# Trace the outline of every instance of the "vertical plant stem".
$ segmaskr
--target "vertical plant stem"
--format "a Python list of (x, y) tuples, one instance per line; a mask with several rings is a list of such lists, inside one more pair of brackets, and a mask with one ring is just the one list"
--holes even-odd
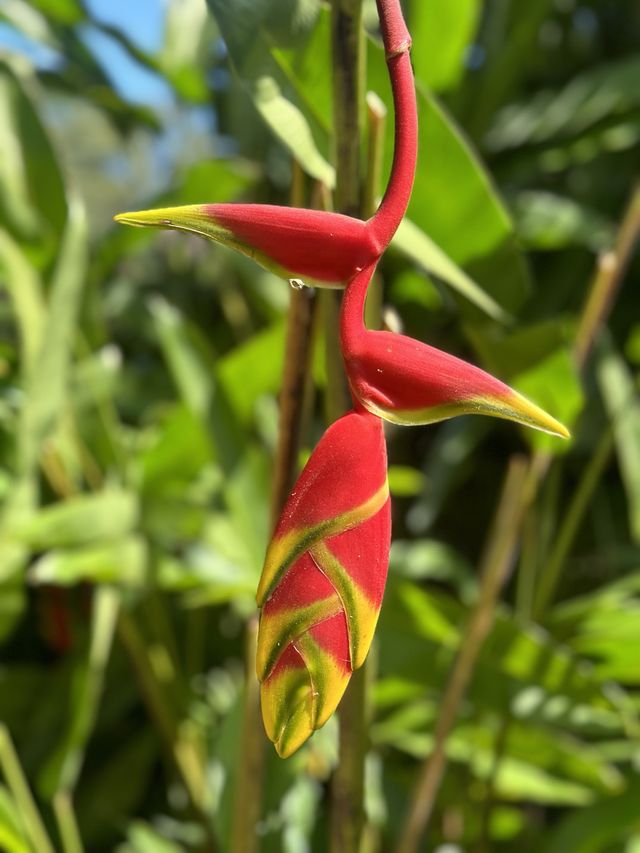
[(434, 747), (422, 768), (414, 791), (407, 821), (397, 849), (397, 853), (415, 853), (421, 849), (421, 839), (428, 826), (446, 764), (446, 741), (454, 725), (483, 644), (493, 625), (497, 602), (515, 558), (520, 526), (528, 503), (522, 496), (531, 494), (531, 478), (526, 460), (522, 457), (514, 457), (510, 462), (501, 497), (482, 561), (479, 597), (467, 624), (440, 707), (434, 735)]
[(262, 798), (265, 758), (266, 740), (262, 724), (260, 710), (260, 692), (255, 670), (258, 620), (256, 615), (249, 620), (246, 631), (245, 686), (240, 754), (237, 769), (233, 818), (230, 850), (234, 853), (253, 853), (258, 850), (259, 838), (256, 829), (262, 813)]
[(25, 829), (35, 850), (39, 853), (54, 853), (54, 848), (50, 840), (30, 789), (8, 730), (6, 726), (0, 723), (0, 768), (10, 791), (23, 820)]
[(575, 344), (575, 359), (579, 369), (583, 369), (592, 349), (599, 330), (606, 322), (615, 300), (620, 285), (640, 235), (640, 184), (634, 190), (619, 228), (613, 249), (603, 254), (599, 259), (593, 282), (586, 301), (576, 335)]
[[(360, 162), (362, 119), (364, 108), (365, 59), (362, 22), (362, 0), (332, 0), (331, 26), (333, 70), (333, 108), (335, 135), (336, 186), (335, 197), (337, 211), (360, 218), (363, 212), (363, 201)], [(331, 853), (355, 853), (359, 850), (364, 820), (364, 763), (366, 752), (366, 675), (364, 667), (354, 673), (339, 710), (339, 762), (333, 779), (331, 825)], [(328, 370), (331, 418), (343, 413), (349, 400), (344, 393), (344, 376), (332, 375)], [(338, 319), (337, 307), (332, 310), (325, 305), (325, 334), (329, 357), (334, 358), (340, 352), (337, 339)], [(334, 293), (328, 297), (337, 306)]]
[(364, 38), (362, 24), (362, 0), (332, 0), (331, 28), (333, 71), (333, 112), (335, 135), (336, 186), (335, 201), (337, 210), (348, 215), (358, 217), (362, 215), (362, 193), (360, 159), (364, 104), (365, 70)]
[(55, 796), (53, 802), (53, 807), (57, 822), (64, 853), (84, 853), (84, 849), (81, 838), (73, 806), (72, 797), (70, 792), (61, 790)]

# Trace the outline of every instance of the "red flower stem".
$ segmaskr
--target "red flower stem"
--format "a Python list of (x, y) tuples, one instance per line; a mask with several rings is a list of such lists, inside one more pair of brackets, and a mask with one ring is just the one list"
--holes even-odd
[(393, 162), (388, 186), (379, 209), (369, 221), (368, 226), (371, 235), (382, 252), (390, 242), (406, 212), (414, 182), (417, 158), (418, 131), (417, 108), (414, 80), (410, 57), (411, 38), (404, 20), (399, 0), (377, 0), (385, 50), (393, 96), (395, 116), (395, 141)]
[(364, 313), (368, 289), (377, 265), (373, 263), (358, 272), (348, 284), (343, 299), (340, 321), (341, 347), (345, 358), (352, 353), (357, 342), (362, 339), (366, 332), (364, 321)]

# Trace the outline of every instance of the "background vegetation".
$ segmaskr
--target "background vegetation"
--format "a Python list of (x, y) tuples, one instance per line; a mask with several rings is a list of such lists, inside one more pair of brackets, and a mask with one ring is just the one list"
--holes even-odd
[[(234, 802), (245, 807), (247, 791), (236, 784), (241, 763), (245, 633), (270, 526), (270, 495), (289, 288), (239, 256), (186, 236), (113, 227), (112, 213), (162, 204), (244, 199), (288, 203), (293, 159), (313, 182), (332, 186), (329, 9), (316, 0), (170, 0), (161, 37), (152, 50), (80, 0), (3, 0), (0, 11), (0, 356), (0, 849), (128, 852), (231, 849)], [(381, 267), (388, 318), (414, 336), (478, 362), (526, 392), (574, 430), (567, 445), (488, 420), (463, 418), (431, 428), (388, 430), (396, 541), (370, 678), (365, 850), (391, 850), (402, 832), (417, 781), (450, 724), (446, 768), (423, 849), (635, 853), (640, 849), (640, 332), (637, 258), (631, 256), (640, 225), (640, 201), (631, 202), (640, 160), (640, 13), (634, 0), (413, 0), (406, 4), (420, 89), (421, 155), (409, 220)], [(258, 834), (262, 851), (326, 851), (337, 740), (335, 719), (286, 763), (267, 750)], [(312, 447), (324, 426), (325, 336), (318, 322), (304, 446)], [(374, 38), (367, 43), (368, 87), (389, 102), (382, 52)], [(451, 675), (469, 663), (466, 696), (458, 704)], [(137, 98), (126, 83), (150, 74)], [(494, 522), (507, 469), (509, 491)], [(372, 27), (376, 10), (366, 3), (365, 18)]]

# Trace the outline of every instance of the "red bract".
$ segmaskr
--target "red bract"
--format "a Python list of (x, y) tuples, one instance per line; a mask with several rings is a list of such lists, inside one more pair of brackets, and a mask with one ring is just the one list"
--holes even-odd
[(267, 205), (245, 204), (204, 204), (119, 214), (115, 219), (126, 224), (174, 229), (200, 234), (249, 256), (265, 268), (286, 279), (301, 276), (325, 285), (342, 286), (355, 269), (367, 264), (379, 255), (365, 221), (331, 212)]
[(341, 341), (348, 379), (354, 397), (373, 414), (395, 423), (408, 425), (427, 424), (463, 414), (483, 414), (510, 420), (563, 437), (570, 435), (565, 427), (533, 403), (488, 373), (456, 357), (408, 337), (384, 331), (373, 331), (365, 329), (363, 317), (367, 289), (374, 270), (373, 266), (358, 273), (348, 285), (343, 302), (341, 320)]
[(257, 597), (262, 610), (258, 637), (257, 676), (262, 683), (261, 696), (265, 726), (280, 755), (285, 757), (293, 753), (335, 711), (353, 670), (361, 666), (370, 647), (384, 591), (390, 540), (390, 506), (386, 470), (386, 451), (381, 421), (363, 410), (345, 415), (327, 430), (302, 472), (282, 512), (267, 553)]

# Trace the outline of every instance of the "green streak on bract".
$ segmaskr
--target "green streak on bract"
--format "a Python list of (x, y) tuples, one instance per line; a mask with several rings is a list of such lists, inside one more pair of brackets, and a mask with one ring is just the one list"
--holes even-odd
[(262, 607), (266, 602), (288, 568), (313, 545), (324, 538), (329, 538), (345, 531), (367, 520), (377, 513), (384, 504), (389, 494), (386, 477), (383, 485), (364, 503), (353, 509), (322, 522), (304, 529), (295, 529), (288, 531), (279, 538), (274, 538), (269, 545), (256, 597), (258, 607)]

